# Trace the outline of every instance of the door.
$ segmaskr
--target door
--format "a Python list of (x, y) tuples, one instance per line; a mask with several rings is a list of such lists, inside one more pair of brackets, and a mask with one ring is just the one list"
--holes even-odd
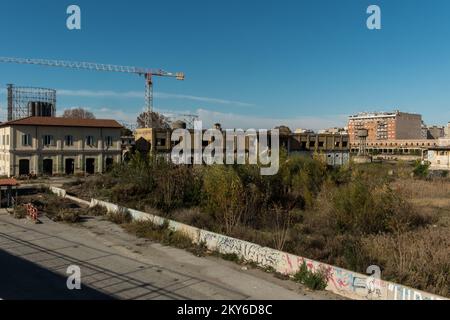
[(30, 161), (25, 159), (21, 160), (19, 160), (19, 176), (28, 175), (30, 174)]
[(95, 172), (95, 159), (93, 158), (87, 158), (86, 161), (86, 173), (89, 174), (94, 174)]
[(65, 162), (65, 173), (68, 175), (73, 175), (74, 173), (74, 163), (75, 163), (74, 159), (66, 159)]
[(106, 171), (110, 171), (112, 168), (114, 162), (112, 158), (107, 158), (106, 161)]
[(53, 160), (51, 159), (44, 159), (43, 162), (43, 174), (46, 175), (50, 176), (53, 175)]

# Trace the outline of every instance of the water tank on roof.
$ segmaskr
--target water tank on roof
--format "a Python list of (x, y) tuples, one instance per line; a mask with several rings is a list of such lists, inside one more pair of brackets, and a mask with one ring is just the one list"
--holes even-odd
[(368, 136), (368, 130), (366, 129), (361, 129), (357, 130), (357, 136), (360, 138), (367, 138)]
[(29, 101), (28, 104), (29, 115), (35, 117), (53, 117), (54, 115), (54, 108), (52, 104), (47, 102), (43, 102)]
[(186, 129), (186, 123), (180, 120), (179, 121), (175, 121), (172, 125), (172, 129), (176, 130), (177, 129)]

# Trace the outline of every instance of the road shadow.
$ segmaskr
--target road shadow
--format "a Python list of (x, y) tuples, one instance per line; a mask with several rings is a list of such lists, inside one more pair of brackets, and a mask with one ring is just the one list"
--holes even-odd
[(89, 287), (82, 285), (82, 290), (69, 290), (66, 285), (67, 278), (61, 275), (48, 270), (28, 261), (10, 254), (0, 249), (0, 299), (9, 300), (112, 300), (115, 298)]

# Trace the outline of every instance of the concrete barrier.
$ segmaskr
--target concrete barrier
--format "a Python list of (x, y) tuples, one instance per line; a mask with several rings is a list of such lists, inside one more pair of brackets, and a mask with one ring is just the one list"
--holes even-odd
[[(269, 267), (284, 275), (294, 275), (304, 263), (310, 271), (323, 271), (327, 277), (327, 290), (351, 299), (366, 300), (449, 300), (443, 297), (394, 283), (344, 269), (302, 257), (283, 252), (241, 240), (204, 230), (154, 215), (136, 210), (122, 207), (108, 202), (92, 199), (90, 203), (90, 207), (98, 205), (103, 207), (112, 213), (116, 213), (120, 210), (126, 210), (135, 221), (150, 221), (157, 225), (162, 225), (166, 222), (171, 230), (181, 232), (190, 237), (194, 243), (202, 243), (210, 250), (225, 254), (236, 254), (239, 258), (256, 263), (259, 267)], [(56, 194), (67, 197), (64, 190), (57, 188), (50, 189)]]
[(66, 190), (59, 188), (51, 186), (50, 188), (50, 192), (51, 191), (55, 194), (59, 196), (64, 198), (65, 196), (66, 198)]

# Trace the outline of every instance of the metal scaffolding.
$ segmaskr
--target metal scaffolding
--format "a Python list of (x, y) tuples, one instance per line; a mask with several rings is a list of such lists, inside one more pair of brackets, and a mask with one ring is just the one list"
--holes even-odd
[(31, 116), (56, 116), (56, 90), (43, 88), (27, 87), (17, 87), (11, 84), (7, 84), (7, 91), (8, 113), (8, 121), (20, 119)]

